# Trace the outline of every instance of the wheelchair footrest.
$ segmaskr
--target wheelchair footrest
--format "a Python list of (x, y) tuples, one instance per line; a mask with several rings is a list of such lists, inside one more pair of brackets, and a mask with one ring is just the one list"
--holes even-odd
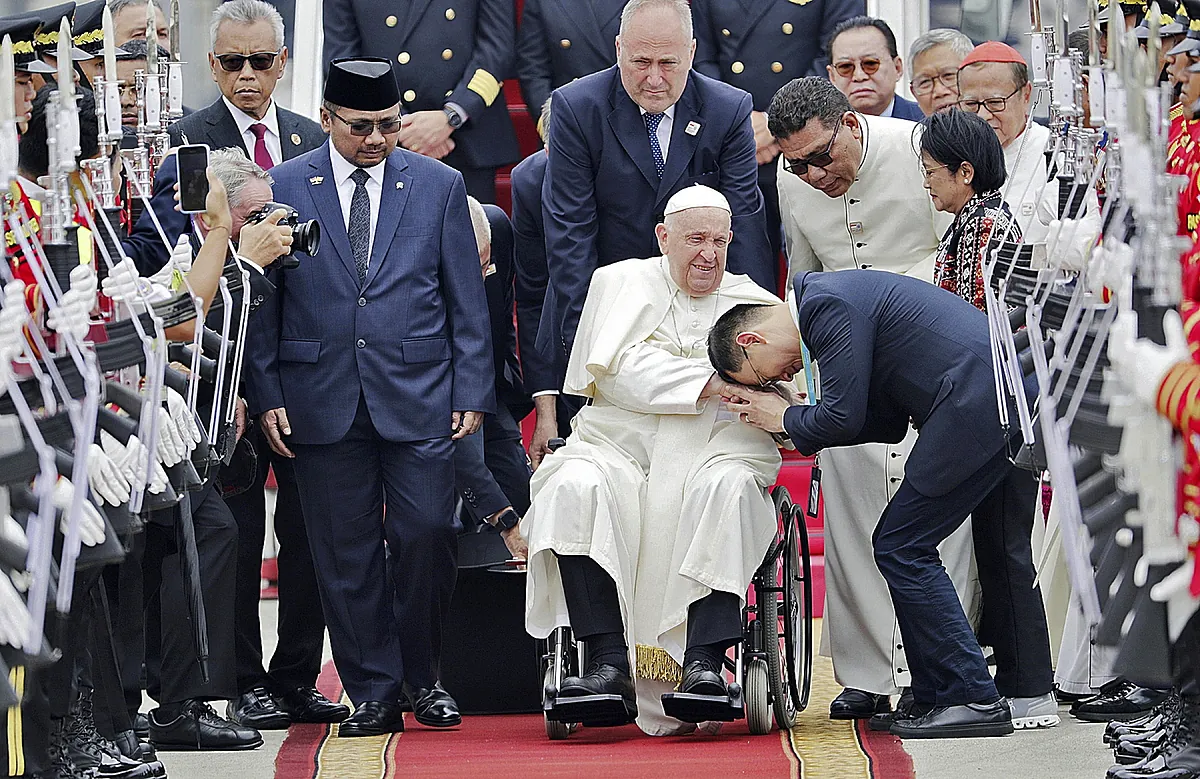
[(614, 727), (626, 725), (634, 721), (637, 716), (636, 704), (628, 704), (620, 694), (598, 694), (589, 696), (547, 698), (544, 708), (546, 717), (551, 720), (566, 723), (578, 723), (590, 727)]
[(664, 710), (667, 715), (684, 722), (697, 723), (712, 721), (732, 721), (744, 717), (744, 704), (741, 687), (734, 682), (728, 686), (728, 695), (704, 695), (680, 692), (664, 693), (661, 698)]

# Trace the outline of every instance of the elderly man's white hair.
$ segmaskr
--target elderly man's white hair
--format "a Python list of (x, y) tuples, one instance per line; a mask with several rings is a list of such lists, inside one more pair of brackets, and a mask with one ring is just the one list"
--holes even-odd
[(908, 61), (909, 70), (911, 75), (917, 57), (941, 45), (947, 46), (958, 55), (965, 58), (974, 49), (975, 45), (969, 37), (958, 30), (947, 28), (934, 28), (917, 37), (910, 46)]
[(210, 49), (214, 48), (221, 24), (228, 22), (237, 25), (249, 25), (264, 20), (271, 25), (274, 36), (274, 45), (277, 50), (282, 49), (284, 42), (284, 23), (282, 17), (275, 7), (262, 0), (231, 0), (217, 6), (212, 15), (210, 27)]
[(482, 253), (485, 248), (491, 244), (491, 231), (489, 219), (483, 205), (474, 197), (468, 196), (467, 201), (478, 252)]
[(270, 174), (248, 158), (239, 150), (231, 147), (212, 151), (209, 156), (209, 166), (215, 175), (223, 184), (227, 192), (230, 208), (237, 208), (242, 204), (245, 187), (251, 180), (260, 180), (269, 186), (274, 183)]
[(629, 0), (622, 10), (620, 19), (619, 36), (624, 35), (631, 20), (642, 9), (654, 7), (662, 7), (672, 9), (678, 14), (685, 36), (690, 41), (693, 37), (693, 21), (690, 6), (687, 0)]

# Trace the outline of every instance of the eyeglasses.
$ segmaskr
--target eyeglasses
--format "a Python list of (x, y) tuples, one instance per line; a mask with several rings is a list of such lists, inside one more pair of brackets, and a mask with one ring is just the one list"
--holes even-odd
[(993, 115), (1003, 112), (1007, 106), (1007, 100), (1017, 94), (1023, 87), (1018, 87), (1004, 97), (996, 97), (983, 100), (961, 100), (956, 104), (963, 110), (975, 114), (979, 112), (981, 107), (985, 108)]
[(329, 111), (330, 114), (348, 126), (352, 136), (363, 137), (370, 136), (376, 128), (384, 135), (397, 133), (401, 128), (401, 120), (399, 116), (376, 121), (349, 121), (339, 115), (334, 111)]
[(846, 61), (835, 63), (833, 67), (836, 73), (843, 78), (850, 78), (854, 76), (856, 67), (861, 67), (862, 71), (868, 76), (874, 75), (878, 70), (881, 64), (881, 60), (874, 58), (867, 58), (857, 62), (851, 61)]
[(935, 76), (924, 76), (910, 82), (910, 88), (915, 96), (923, 96), (932, 92), (937, 82), (948, 88), (957, 90), (957, 70), (947, 70)]
[(758, 382), (758, 387), (761, 389), (769, 389), (772, 383), (772, 382), (766, 380), (759, 372), (750, 359), (746, 346), (741, 346), (746, 364), (750, 367)]
[(252, 69), (256, 71), (264, 71), (270, 69), (274, 64), (281, 51), (273, 52), (259, 52), (246, 55), (232, 53), (226, 54), (214, 54), (214, 58), (218, 61), (226, 72), (240, 72), (244, 67), (245, 63), (249, 61)]
[(808, 172), (808, 168), (812, 166), (824, 169), (833, 162), (832, 149), (835, 141), (843, 125), (839, 123), (823, 151), (805, 158), (794, 160), (784, 157), (783, 166), (786, 171), (797, 176), (805, 176)]
[(923, 172), (923, 177), (927, 182), (937, 170), (943, 169), (947, 169), (950, 167), (947, 165), (940, 165), (932, 168), (922, 168)]

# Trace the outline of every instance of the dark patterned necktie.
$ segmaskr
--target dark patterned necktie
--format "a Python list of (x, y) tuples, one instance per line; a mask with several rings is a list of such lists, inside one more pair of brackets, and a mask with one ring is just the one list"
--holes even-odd
[(665, 113), (647, 113), (643, 115), (648, 133), (650, 145), (658, 177), (661, 178), (664, 172), (665, 162), (662, 150), (657, 133), (660, 124), (665, 117)]
[(350, 176), (355, 185), (350, 206), (348, 235), (358, 274), (360, 286), (365, 282), (369, 264), (370, 226), (370, 201), (365, 184), (370, 177), (364, 169), (358, 168)]

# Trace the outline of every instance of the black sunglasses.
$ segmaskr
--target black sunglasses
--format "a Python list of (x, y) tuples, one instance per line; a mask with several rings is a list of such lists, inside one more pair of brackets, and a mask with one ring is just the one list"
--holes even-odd
[(244, 67), (245, 63), (249, 61), (252, 69), (256, 71), (264, 71), (270, 69), (281, 51), (274, 52), (261, 52), (245, 55), (232, 53), (218, 55), (214, 54), (214, 58), (218, 61), (225, 72), (240, 72)]
[(840, 121), (824, 150), (808, 157), (796, 160), (792, 160), (785, 157), (782, 165), (786, 171), (797, 176), (803, 176), (807, 174), (810, 166), (818, 167), (823, 169), (832, 163), (832, 149), (843, 125)]
[(401, 129), (401, 120), (399, 116), (378, 121), (369, 121), (365, 120), (353, 121), (347, 120), (332, 110), (328, 112), (340, 121), (348, 126), (352, 136), (363, 137), (370, 136), (376, 127), (384, 135), (396, 133)]

